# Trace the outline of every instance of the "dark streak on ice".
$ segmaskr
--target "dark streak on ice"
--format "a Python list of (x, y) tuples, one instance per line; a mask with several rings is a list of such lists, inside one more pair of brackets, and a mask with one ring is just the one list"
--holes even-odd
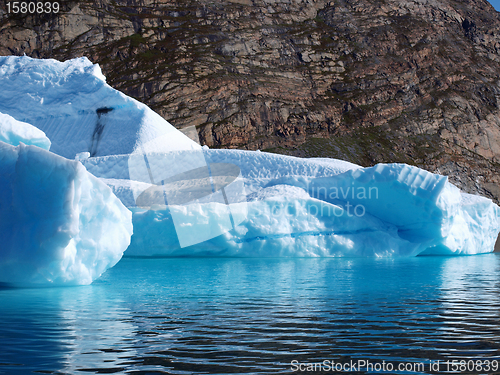
[(97, 154), (97, 150), (101, 139), (104, 128), (106, 124), (105, 115), (112, 111), (114, 109), (111, 107), (102, 107), (95, 110), (98, 117), (94, 131), (92, 137), (92, 143), (90, 151), (90, 155), (93, 157)]

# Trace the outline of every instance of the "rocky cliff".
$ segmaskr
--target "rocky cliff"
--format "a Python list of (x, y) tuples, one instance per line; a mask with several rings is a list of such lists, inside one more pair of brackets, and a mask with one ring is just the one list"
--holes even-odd
[(309, 157), (336, 157), (367, 166), (379, 162), (406, 162), (446, 175), (465, 191), (482, 194), (500, 200), (500, 16), (486, 0), (141, 0), (83, 1), (63, 3), (58, 14), (31, 15), (7, 14), (7, 8), (0, 9), (0, 54), (26, 54), (36, 57), (66, 59), (85, 55), (101, 65), (110, 85), (148, 104), (178, 128), (196, 124), (201, 141), (211, 147), (258, 149)]

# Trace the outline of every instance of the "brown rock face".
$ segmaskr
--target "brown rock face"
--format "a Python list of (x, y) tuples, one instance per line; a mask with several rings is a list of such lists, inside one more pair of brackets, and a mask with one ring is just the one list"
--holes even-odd
[(111, 85), (146, 103), (177, 127), (196, 125), (202, 142), (212, 147), (258, 149), (310, 157), (336, 157), (367, 166), (379, 162), (406, 162), (446, 175), (464, 190), (500, 200), (500, 16), (486, 0), (197, 0), (118, 0), (114, 2), (83, 1), (62, 3), (58, 15), (8, 15), (5, 7), (0, 13), (0, 54), (26, 54), (36, 57), (66, 59), (85, 55), (101, 65)]

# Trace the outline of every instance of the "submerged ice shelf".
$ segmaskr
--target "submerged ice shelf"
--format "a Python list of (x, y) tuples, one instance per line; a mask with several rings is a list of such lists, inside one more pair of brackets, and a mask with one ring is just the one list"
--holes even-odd
[(90, 282), (118, 261), (130, 240), (132, 219), (134, 233), (125, 256), (238, 256), (249, 257), (412, 256), (424, 254), (474, 254), (492, 252), (500, 228), (500, 208), (489, 199), (461, 192), (444, 177), (406, 164), (381, 164), (367, 168), (343, 161), (330, 159), (306, 159), (260, 152), (232, 150), (211, 150), (195, 143), (148, 108), (107, 85), (98, 66), (83, 58), (62, 62), (10, 56), (0, 58), (0, 187), (0, 230), (5, 240), (0, 248), (1, 282), (81, 284)]

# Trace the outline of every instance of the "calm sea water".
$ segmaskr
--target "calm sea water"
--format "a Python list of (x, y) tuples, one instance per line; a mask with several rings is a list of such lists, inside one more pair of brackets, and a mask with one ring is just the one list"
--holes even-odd
[[(425, 363), (424, 369), (406, 368), (408, 373), (443, 373), (447, 370), (463, 373), (500, 373), (495, 362), (500, 359), (500, 255), (490, 254), (470, 257), (428, 257), (392, 259), (124, 259), (89, 287), (0, 290), (0, 374), (82, 374), (105, 373), (144, 374), (178, 374), (279, 373), (308, 372), (315, 363), (317, 373), (335, 373), (328, 367), (318, 367), (318, 363), (329, 365), (354, 363), (353, 373), (402, 373), (397, 366)], [(451, 361), (463, 361), (469, 368), (450, 368)], [(478, 367), (481, 360), (491, 366), (488, 370)], [(437, 362), (441, 367), (432, 371), (428, 366)], [(373, 366), (356, 367), (360, 360)], [(387, 371), (379, 371), (384, 361)]]

